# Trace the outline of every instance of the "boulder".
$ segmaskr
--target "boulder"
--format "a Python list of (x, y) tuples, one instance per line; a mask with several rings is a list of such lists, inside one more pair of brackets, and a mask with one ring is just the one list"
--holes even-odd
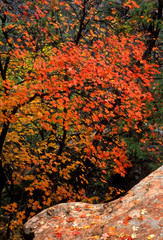
[(163, 210), (162, 202), (163, 200), (163, 181), (162, 176), (163, 170), (163, 166), (162, 166), (137, 184), (124, 196), (109, 203), (97, 204), (90, 204), (79, 202), (64, 203), (56, 205), (45, 210), (33, 217), (24, 225), (25, 239), (27, 240), (31, 239), (38, 240), (52, 240), (56, 239), (69, 240), (86, 240), (101, 239), (105, 240), (124, 239), (129, 240), (136, 239), (144, 240), (148, 239), (159, 240), (163, 239)]

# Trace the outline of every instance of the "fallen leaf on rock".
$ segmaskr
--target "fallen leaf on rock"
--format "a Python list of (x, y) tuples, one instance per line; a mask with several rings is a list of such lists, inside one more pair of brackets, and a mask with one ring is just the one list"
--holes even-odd
[(78, 211), (80, 210), (80, 207), (76, 207), (75, 210)]
[(57, 238), (59, 238), (63, 235), (59, 232), (57, 232), (55, 236)]
[(118, 224), (122, 224), (124, 222), (122, 220), (118, 220), (117, 223)]
[(76, 219), (74, 217), (70, 217), (66, 220), (68, 222), (72, 222)]
[(143, 215), (140, 215), (138, 218), (139, 220), (143, 220)]
[(134, 239), (138, 237), (137, 236), (134, 232), (131, 236), (133, 240)]
[(143, 215), (148, 212), (147, 211), (146, 209), (142, 209), (141, 211), (141, 215)]
[(77, 232), (73, 232), (72, 234), (76, 236), (81, 232), (75, 231)]
[(123, 221), (123, 224), (126, 225), (130, 224), (129, 223), (129, 220), (133, 219), (132, 218), (128, 216), (127, 215)]
[(90, 228), (89, 224), (88, 226), (84, 226), (83, 229), (85, 229)]
[(116, 228), (114, 227), (109, 227), (109, 235), (110, 235), (114, 236), (116, 233)]
[(91, 222), (91, 226), (92, 225), (96, 224), (96, 222)]
[(156, 236), (153, 234), (151, 235), (150, 235), (146, 238), (148, 239), (152, 239)]
[(133, 231), (137, 231), (139, 228), (140, 227), (133, 226), (132, 230), (133, 228)]

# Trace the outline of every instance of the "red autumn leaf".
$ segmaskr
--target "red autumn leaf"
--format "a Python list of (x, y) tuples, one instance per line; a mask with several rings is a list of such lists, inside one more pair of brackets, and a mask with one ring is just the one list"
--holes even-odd
[(80, 234), (80, 232), (79, 231), (75, 231), (71, 233), (76, 236)]
[(62, 235), (62, 233), (61, 232), (57, 232), (55, 236), (58, 240)]
[(70, 216), (66, 221), (68, 222), (72, 222), (76, 219), (75, 218)]

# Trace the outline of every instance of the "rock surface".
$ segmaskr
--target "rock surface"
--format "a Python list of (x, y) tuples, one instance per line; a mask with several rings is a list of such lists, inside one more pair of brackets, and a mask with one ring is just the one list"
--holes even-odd
[(148, 239), (159, 240), (163, 239), (163, 213), (163, 207), (162, 203), (163, 199), (163, 180), (162, 176), (163, 170), (163, 166), (162, 166), (148, 176), (135, 186), (123, 197), (111, 202), (104, 204), (91, 204), (75, 202), (59, 204), (53, 207), (48, 208), (32, 218), (24, 226), (26, 237), (26, 239), (43, 240), (52, 240), (56, 239), (69, 240), (86, 240), (101, 239), (106, 240), (123, 239), (130, 240), (135, 239), (144, 240)]

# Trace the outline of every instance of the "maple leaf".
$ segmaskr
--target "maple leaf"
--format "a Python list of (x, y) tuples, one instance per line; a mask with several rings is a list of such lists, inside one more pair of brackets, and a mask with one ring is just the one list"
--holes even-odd
[(73, 232), (71, 233), (76, 236), (80, 234), (80, 232), (78, 231)]
[(108, 233), (104, 233), (103, 235), (102, 233), (102, 239), (105, 240), (111, 237), (112, 236)]
[(72, 222), (76, 219), (75, 218), (70, 216), (66, 221), (68, 222)]
[(55, 238), (56, 237), (58, 240), (62, 235), (62, 233), (60, 232), (56, 232)]

